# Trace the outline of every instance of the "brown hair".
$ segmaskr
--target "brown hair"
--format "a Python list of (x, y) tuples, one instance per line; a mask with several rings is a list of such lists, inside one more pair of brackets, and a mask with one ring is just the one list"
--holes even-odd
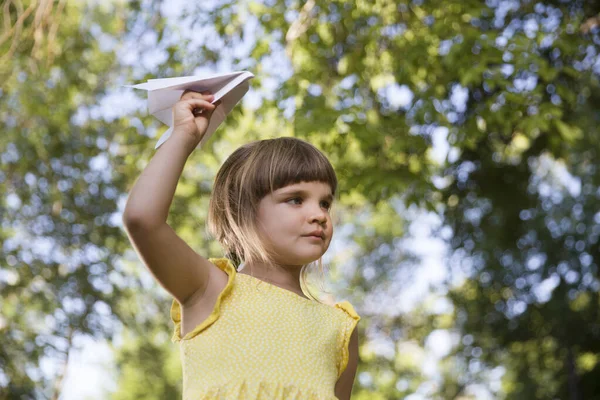
[[(329, 184), (335, 197), (337, 186), (337, 177), (329, 160), (313, 145), (300, 139), (289, 137), (282, 137), (251, 142), (240, 147), (229, 156), (218, 171), (209, 205), (208, 222), (208, 230), (222, 245), (228, 258), (238, 267), (241, 261), (248, 263), (261, 262), (273, 265), (274, 258), (260, 241), (257, 226), (257, 214), (259, 204), (262, 198), (276, 190), (291, 184), (316, 181)], [(301, 266), (301, 285), (306, 286), (306, 269), (313, 263)], [(320, 257), (318, 261), (319, 271), (323, 274), (322, 261)], [(317, 300), (307, 289), (309, 297)]]

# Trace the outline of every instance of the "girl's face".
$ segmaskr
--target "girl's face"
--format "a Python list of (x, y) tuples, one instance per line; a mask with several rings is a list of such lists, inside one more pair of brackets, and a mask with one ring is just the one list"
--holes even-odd
[[(265, 245), (276, 253), (278, 263), (285, 265), (303, 265), (315, 261), (323, 255), (329, 246), (333, 232), (330, 210), (333, 200), (331, 188), (328, 184), (320, 182), (302, 182), (283, 187), (266, 196), (260, 201), (258, 213), (258, 228)], [(310, 236), (319, 233), (321, 237)]]

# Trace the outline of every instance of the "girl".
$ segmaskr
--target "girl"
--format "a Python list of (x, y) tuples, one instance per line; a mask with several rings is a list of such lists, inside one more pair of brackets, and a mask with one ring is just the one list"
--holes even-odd
[(174, 128), (172, 135), (158, 150), (135, 184), (129, 196), (123, 217), (128, 236), (142, 260), (157, 280), (174, 298), (171, 309), (171, 318), (175, 327), (172, 341), (180, 343), (183, 371), (183, 399), (306, 399), (317, 400), (350, 399), (358, 361), (357, 315), (351, 304), (345, 301), (329, 306), (304, 295), (300, 278), (308, 265), (321, 258), (329, 246), (333, 232), (330, 210), (337, 185), (336, 173), (323, 154), (310, 144), (294, 138), (280, 138), (249, 143), (236, 150), (225, 162), (217, 174), (210, 202), (208, 222), (210, 231), (225, 249), (227, 258), (205, 259), (180, 239), (166, 222), (169, 208), (186, 160), (202, 139), (217, 103), (212, 105), (213, 96), (208, 92), (186, 91), (173, 108)]

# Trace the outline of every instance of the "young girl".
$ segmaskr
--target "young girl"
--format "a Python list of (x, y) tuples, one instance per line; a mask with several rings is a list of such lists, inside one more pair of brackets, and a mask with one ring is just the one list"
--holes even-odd
[(178, 237), (166, 221), (177, 183), (187, 159), (202, 139), (216, 105), (211, 104), (212, 94), (186, 91), (173, 108), (174, 128), (172, 135), (158, 150), (135, 184), (129, 196), (123, 217), (128, 236), (142, 259), (157, 280), (174, 298), (171, 310), (171, 318), (175, 326), (173, 341), (180, 343), (183, 371), (183, 399), (278, 399), (317, 400), (350, 399), (358, 361), (357, 315), (351, 304), (345, 301), (330, 306), (309, 298), (303, 292), (300, 279), (307, 265), (320, 260), (331, 242), (333, 230), (330, 212), (337, 184), (335, 172), (326, 157), (312, 145), (295, 138), (280, 138), (249, 143), (236, 150), (225, 162), (217, 174), (209, 207), (208, 228), (224, 248), (227, 258), (205, 259)]

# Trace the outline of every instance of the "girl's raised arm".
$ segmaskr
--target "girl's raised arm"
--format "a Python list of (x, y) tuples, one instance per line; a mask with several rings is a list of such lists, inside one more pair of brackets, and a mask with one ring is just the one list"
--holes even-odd
[[(177, 184), (188, 157), (196, 147), (206, 131), (210, 117), (216, 106), (210, 103), (211, 95), (187, 91), (173, 108), (174, 120), (174, 129), (171, 136), (157, 151), (136, 182), (129, 195), (123, 215), (123, 222), (129, 238), (143, 262), (163, 287), (183, 305), (189, 305), (190, 301), (199, 301), (206, 290), (211, 276), (217, 268), (206, 259), (198, 254), (183, 241), (166, 222)], [(198, 115), (195, 110), (202, 109), (202, 114)]]

